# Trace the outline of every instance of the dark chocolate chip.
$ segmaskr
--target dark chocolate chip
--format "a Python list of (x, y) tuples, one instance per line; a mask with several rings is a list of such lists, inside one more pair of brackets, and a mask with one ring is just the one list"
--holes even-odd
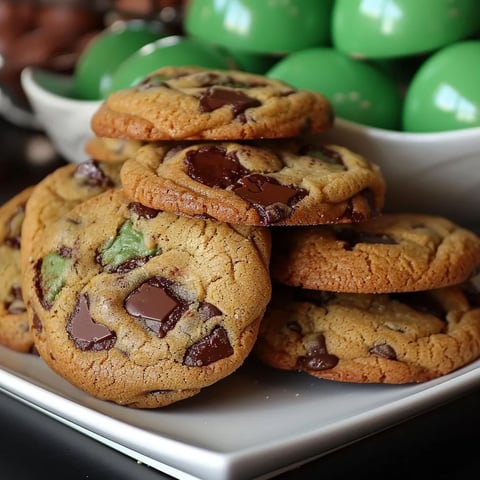
[(114, 183), (110, 177), (108, 177), (100, 167), (100, 165), (98, 161), (91, 159), (86, 161), (79, 164), (76, 169), (74, 173), (74, 178), (82, 184), (91, 187), (108, 188), (114, 186)]
[(4, 243), (9, 247), (17, 250), (21, 248), (21, 230), (25, 213), (25, 204), (20, 204), (15, 210), (13, 214), (8, 221), (7, 226), (7, 234)]
[(8, 313), (12, 314), (16, 314), (25, 313), (26, 309), (23, 299), (21, 286), (17, 285), (12, 285), (11, 290), (10, 288), (10, 293), (13, 298), (12, 302), (6, 302), (5, 306)]
[(40, 318), (36, 312), (33, 312), (32, 321), (32, 327), (37, 333), (41, 333), (43, 329), (43, 324)]
[(198, 311), (200, 318), (204, 321), (205, 321), (215, 316), (223, 315), (222, 314), (222, 312), (214, 305), (210, 303), (206, 302), (202, 302), (199, 306)]
[(215, 146), (207, 146), (194, 150), (188, 151), (184, 160), (187, 167), (187, 173), (193, 179), (205, 185), (215, 188), (226, 188), (236, 183), (238, 179), (248, 174), (248, 170), (241, 166), (234, 152), (227, 153), (226, 149)]
[(235, 116), (243, 112), (248, 108), (257, 107), (261, 105), (260, 101), (247, 95), (243, 92), (232, 88), (228, 88), (217, 86), (212, 86), (206, 90), (201, 94), (199, 99), (200, 103), (200, 111), (204, 113), (213, 111), (226, 105), (230, 106)]
[(324, 335), (320, 334), (317, 337), (317, 342), (309, 348), (306, 355), (298, 358), (297, 362), (299, 369), (306, 368), (312, 370), (325, 370), (333, 368), (338, 364), (339, 360), (336, 356), (328, 353)]
[(90, 313), (89, 308), (89, 297), (85, 294), (79, 297), (74, 309), (67, 322), (67, 331), (77, 347), (83, 351), (98, 351), (111, 349), (114, 345), (116, 341), (116, 334), (105, 326), (95, 322)]
[(205, 366), (228, 357), (234, 353), (233, 348), (229, 340), (227, 332), (223, 327), (217, 325), (210, 334), (191, 346), (187, 349), (182, 363), (187, 366), (198, 367)]
[(375, 355), (392, 360), (396, 360), (397, 356), (395, 350), (388, 344), (384, 343), (373, 346), (369, 349), (369, 353)]
[(241, 178), (232, 189), (233, 192), (252, 205), (257, 211), (262, 219), (262, 224), (267, 225), (273, 224), (291, 215), (293, 206), (308, 194), (305, 190), (295, 187), (281, 184), (274, 178), (259, 174), (253, 174)]
[(323, 146), (320, 146), (307, 144), (301, 147), (298, 153), (300, 155), (304, 155), (312, 157), (327, 163), (341, 166), (346, 169), (343, 159), (342, 155), (338, 152)]
[(385, 244), (394, 245), (399, 243), (392, 237), (383, 233), (378, 233), (368, 232), (346, 227), (344, 228), (341, 227), (334, 230), (336, 239), (345, 242), (344, 247), (345, 250), (352, 250), (358, 244), (364, 243), (373, 244)]
[(158, 214), (159, 210), (154, 209), (141, 204), (142, 203), (136, 202), (132, 202), (128, 204), (128, 210), (138, 215), (138, 217), (147, 219), (151, 219), (155, 218)]
[(181, 299), (173, 292), (172, 288), (173, 282), (163, 277), (152, 277), (143, 283), (129, 294), (125, 300), (124, 307), (129, 314), (135, 317), (143, 319), (147, 327), (156, 333), (160, 337), (164, 337), (168, 331), (173, 328), (184, 313), (188, 308), (188, 303)]

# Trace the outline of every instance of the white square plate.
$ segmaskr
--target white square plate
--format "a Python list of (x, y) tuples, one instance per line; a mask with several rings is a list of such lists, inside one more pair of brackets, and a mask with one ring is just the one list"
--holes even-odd
[(474, 387), (480, 380), (480, 360), (458, 371), (438, 379), (421, 384), (404, 386), (344, 384), (315, 379), (305, 374), (277, 371), (261, 365), (250, 359), (237, 372), (191, 398), (158, 410), (137, 410), (98, 400), (77, 389), (51, 371), (41, 359), (33, 355), (14, 352), (0, 346), (0, 389), (35, 408), (119, 451), (178, 479), (236, 480), (258, 478), (266, 479), (404, 420), (451, 399)]

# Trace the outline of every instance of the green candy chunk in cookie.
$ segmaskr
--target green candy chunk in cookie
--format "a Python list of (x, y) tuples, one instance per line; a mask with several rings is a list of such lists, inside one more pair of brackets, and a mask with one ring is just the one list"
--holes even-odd
[(109, 271), (130, 269), (132, 262), (137, 266), (144, 262), (150, 257), (156, 254), (157, 248), (149, 248), (145, 245), (145, 241), (142, 233), (134, 229), (131, 221), (126, 221), (121, 227), (119, 231), (118, 236), (108, 241), (101, 250), (97, 258), (100, 264), (104, 266)]
[(52, 252), (47, 254), (40, 263), (39, 268), (39, 278), (38, 293), (42, 303), (49, 309), (64, 286), (66, 275), (72, 264), (72, 259), (67, 256), (71, 253), (67, 250), (62, 253)]

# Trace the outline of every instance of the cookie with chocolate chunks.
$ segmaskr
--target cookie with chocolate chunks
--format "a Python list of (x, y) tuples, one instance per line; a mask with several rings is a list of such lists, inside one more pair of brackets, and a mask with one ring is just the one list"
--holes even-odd
[(297, 89), (280, 81), (255, 74), (232, 70), (217, 70), (195, 67), (178, 67), (168, 66), (155, 71), (142, 81), (138, 86), (112, 93), (92, 117), (91, 125), (94, 133), (100, 137), (123, 138), (144, 141), (187, 140), (226, 140), (291, 137), (301, 134), (324, 132), (333, 125), (334, 113), (330, 102), (319, 92)]
[(378, 167), (355, 153), (341, 146), (316, 144), (299, 139), (247, 142), (211, 142), (182, 144), (174, 142), (150, 143), (140, 148), (135, 157), (126, 161), (122, 166), (121, 177), (124, 192), (128, 197), (149, 207), (186, 215), (208, 217), (231, 223), (262, 226), (281, 225), (306, 225), (328, 223), (346, 223), (362, 221), (377, 214), (384, 204), (385, 181)]
[(110, 164), (91, 159), (79, 164), (70, 164), (58, 168), (36, 184), (26, 206), (25, 217), (22, 228), (22, 266), (24, 270), (29, 260), (31, 247), (37, 241), (40, 234), (51, 223), (78, 204), (111, 188), (116, 188), (120, 186), (120, 164)]
[(156, 408), (190, 397), (235, 371), (249, 354), (256, 339), (259, 324), (271, 295), (271, 285), (268, 267), (271, 247), (270, 231), (266, 228), (235, 226), (210, 220), (194, 219), (151, 209), (128, 200), (120, 190), (109, 190), (77, 206), (44, 231), (32, 252), (33, 259), (24, 275), (30, 286), (26, 299), (36, 348), (49, 366), (73, 384), (96, 397), (132, 407)]
[(325, 292), (294, 287), (275, 286), (272, 299), (261, 325), (257, 342), (254, 351), (256, 356), (269, 366), (284, 370), (301, 371), (318, 378), (342, 382), (400, 384), (423, 382), (448, 374), (480, 358), (480, 308), (471, 303), (462, 285), (427, 291), (390, 294), (358, 294)]
[(29, 329), (28, 319), (22, 291), (21, 250), (22, 243), (21, 230), (25, 215), (25, 205), (35, 187), (28, 187), (0, 206), (0, 344), (17, 351), (28, 352), (32, 349), (33, 339)]
[(447, 218), (432, 215), (401, 213), (385, 213), (360, 224), (322, 226), (294, 229), (284, 232), (280, 229), (274, 232), (271, 270), (272, 278), (283, 284), (313, 289), (355, 293), (383, 293), (428, 290), (458, 284), (465, 281), (476, 272), (480, 263), (480, 238), (473, 232), (456, 224)]

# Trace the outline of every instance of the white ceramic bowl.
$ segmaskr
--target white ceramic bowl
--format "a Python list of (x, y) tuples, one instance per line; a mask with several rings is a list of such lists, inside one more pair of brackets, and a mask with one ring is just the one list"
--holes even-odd
[(78, 100), (71, 98), (71, 94), (73, 81), (71, 76), (55, 74), (35, 67), (27, 67), (21, 72), (21, 83), (39, 125), (49, 137), (57, 151), (69, 162), (79, 163), (89, 158), (84, 150), (86, 140), (93, 136), (90, 126), (90, 119), (102, 102), (98, 101), (92, 101)]
[(325, 140), (341, 144), (361, 154), (379, 165), (386, 179), (387, 191), (385, 211), (432, 213), (445, 216), (465, 226), (480, 226), (480, 128), (474, 128), (437, 133), (408, 133), (371, 128), (337, 118), (334, 128), (324, 134)]

